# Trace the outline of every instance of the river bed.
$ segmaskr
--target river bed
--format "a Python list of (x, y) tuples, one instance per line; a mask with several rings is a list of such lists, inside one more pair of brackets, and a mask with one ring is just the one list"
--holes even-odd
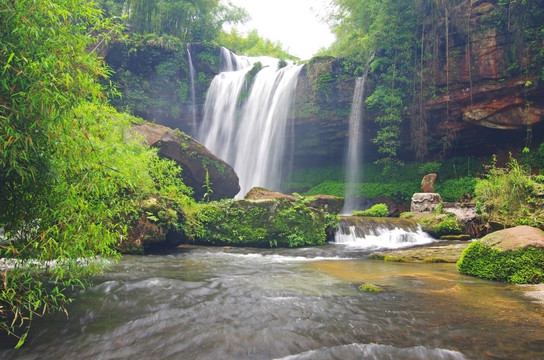
[[(544, 308), (525, 296), (521, 287), (483, 280), (459, 274), (454, 264), (419, 264), (391, 263), (367, 259), (368, 251), (338, 244), (329, 244), (322, 247), (294, 249), (266, 249), (187, 247), (170, 254), (125, 257), (96, 279), (95, 286), (75, 295), (76, 301), (69, 306), (69, 319), (60, 313), (34, 321), (27, 343), (21, 350), (14, 350), (0, 346), (0, 359), (358, 359), (544, 359)], [(377, 293), (359, 291), (360, 284), (373, 284), (385, 290)]]

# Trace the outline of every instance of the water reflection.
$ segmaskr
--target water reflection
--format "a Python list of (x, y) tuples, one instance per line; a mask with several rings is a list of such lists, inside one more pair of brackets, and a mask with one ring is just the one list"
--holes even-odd
[[(70, 308), (70, 319), (54, 315), (36, 321), (26, 346), (20, 350), (0, 350), (0, 359), (11, 359), (310, 359), (488, 359), (492, 358), (539, 359), (544, 351), (544, 316), (542, 308), (525, 299), (518, 287), (461, 276), (453, 264), (398, 264), (365, 259), (365, 254), (339, 245), (328, 245), (321, 248), (269, 250), (203, 248), (188, 248), (172, 255), (128, 256), (97, 280), (96, 286), (76, 296), (77, 300)], [(357, 287), (363, 283), (379, 285), (388, 290), (380, 293), (362, 293)]]

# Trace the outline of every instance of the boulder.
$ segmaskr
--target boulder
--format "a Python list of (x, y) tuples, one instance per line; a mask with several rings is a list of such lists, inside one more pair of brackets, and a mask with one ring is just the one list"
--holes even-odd
[[(144, 136), (147, 145), (157, 147), (159, 155), (165, 158), (172, 159), (182, 167), (182, 177), (185, 184), (193, 189), (195, 199), (200, 200), (209, 192), (209, 200), (218, 200), (228, 198), (233, 198), (240, 190), (239, 179), (233, 168), (225, 162), (214, 155), (210, 151), (190, 137), (179, 131), (160, 125), (148, 123), (133, 126), (133, 131)], [(211, 192), (207, 191), (206, 187), (208, 173)]]
[(517, 227), (500, 230), (487, 235), (480, 240), (480, 243), (502, 251), (509, 251), (523, 249), (530, 247), (544, 249), (544, 231), (528, 226), (517, 226)]
[(544, 282), (544, 231), (527, 226), (517, 226), (517, 227), (501, 230), (487, 235), (479, 241), (474, 242), (463, 251), (461, 258), (457, 264), (459, 271), (464, 274), (472, 275), (487, 279), (496, 280), (512, 283), (539, 283)]
[(427, 193), (434, 193), (434, 183), (437, 177), (437, 173), (431, 173), (433, 174), (428, 174), (423, 177), (421, 184), (422, 192)]
[(411, 212), (430, 212), (434, 210), (442, 201), (440, 194), (436, 193), (416, 193), (412, 195), (411, 208)]

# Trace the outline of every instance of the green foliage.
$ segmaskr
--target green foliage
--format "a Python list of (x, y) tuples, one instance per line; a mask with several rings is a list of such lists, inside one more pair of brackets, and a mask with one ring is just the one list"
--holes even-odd
[(229, 49), (238, 54), (245, 54), (248, 56), (269, 56), (284, 59), (290, 59), (295, 60), (295, 58), (287, 53), (282, 47), (282, 44), (278, 42), (272, 42), (271, 40), (260, 37), (257, 30), (252, 30), (244, 37), (234, 28), (229, 32), (231, 33), (223, 32), (218, 35), (217, 42), (221, 45)]
[(132, 117), (118, 114), (114, 109), (88, 103), (73, 109), (73, 114), (58, 122), (52, 129), (56, 135), (56, 141), (51, 144), (52, 158), (50, 171), (54, 176), (49, 185), (46, 200), (36, 212), (26, 212), (27, 216), (34, 216), (18, 227), (6, 227), (5, 242), (0, 249), (0, 256), (12, 259), (17, 266), (0, 272), (6, 290), (0, 296), (0, 327), (10, 333), (16, 332), (15, 326), (27, 326), (34, 316), (40, 316), (49, 311), (65, 311), (65, 303), (71, 301), (65, 294), (75, 288), (88, 286), (89, 276), (102, 270), (105, 262), (94, 260), (98, 256), (104, 260), (117, 258), (116, 247), (121, 246), (130, 228), (141, 218), (147, 218), (166, 229), (183, 230), (191, 222), (186, 212), (193, 204), (189, 189), (183, 184), (179, 174), (181, 169), (171, 161), (159, 158), (155, 150), (142, 145), (140, 138), (132, 138), (128, 131)]
[(544, 142), (534, 151), (528, 149), (522, 153), (520, 161), (525, 164), (535, 169), (540, 169), (544, 170)]
[(515, 159), (511, 158), (505, 168), (499, 168), (494, 165), (492, 165), (484, 179), (478, 179), (475, 188), (475, 192), (477, 200), (486, 210), (489, 217), (488, 220), (498, 222), (506, 226), (511, 226), (523, 224), (544, 228), (544, 200), (540, 194), (542, 193), (542, 186), (530, 176), (530, 172), (528, 168), (523, 166)]
[(439, 162), (434, 161), (432, 162), (427, 162), (422, 164), (418, 167), (418, 171), (419, 175), (423, 176), (427, 174), (436, 173), (438, 173), (439, 170), (441, 165)]
[(462, 198), (466, 194), (474, 194), (474, 190), (476, 185), (476, 178), (470, 177), (463, 177), (458, 179), (449, 179), (444, 181), (440, 181), (435, 183), (435, 191), (441, 195), (443, 201), (450, 202), (455, 202)]
[[(381, 197), (387, 197), (402, 202), (410, 201), (413, 193), (418, 192), (419, 186), (418, 182), (394, 182), (390, 183), (360, 183), (358, 189), (358, 195), (367, 199), (373, 199)], [(346, 184), (342, 182), (328, 181), (324, 181), (306, 192), (305, 195), (310, 195), (325, 194), (343, 197), (345, 193), (345, 188)]]
[[(69, 138), (76, 133), (80, 138), (88, 133), (78, 133), (78, 122), (73, 120), (73, 107), (85, 101), (103, 98), (99, 78), (107, 76), (108, 71), (103, 62), (99, 61), (94, 51), (119, 29), (103, 18), (92, 2), (77, 0), (48, 2), (37, 0), (24, 1), (3, 1), (0, 13), (2, 28), (0, 51), (0, 226), (5, 229), (5, 236), (0, 247), (0, 258), (9, 258), (10, 267), (0, 270), (0, 281), (3, 285), (0, 301), (0, 330), (15, 334), (16, 328), (24, 328), (18, 347), (23, 344), (30, 320), (49, 311), (64, 310), (65, 303), (71, 300), (66, 295), (67, 290), (85, 285), (84, 276), (98, 272), (102, 267), (100, 261), (85, 260), (98, 255), (106, 257), (115, 256), (110, 246), (112, 239), (109, 230), (95, 225), (111, 211), (104, 205), (93, 213), (94, 217), (84, 219), (90, 206), (78, 191), (93, 192), (93, 199), (103, 195), (96, 190), (109, 191), (87, 182), (86, 186), (69, 183), (64, 156), (70, 158), (73, 154), (62, 147), (76, 140)], [(71, 172), (86, 176), (86, 168), (77, 168), (73, 162)], [(83, 209), (83, 213), (67, 211), (65, 204)], [(80, 145), (89, 146), (86, 137)]]
[(472, 275), (486, 279), (495, 280), (519, 284), (532, 284), (544, 282), (544, 250), (531, 247), (510, 251), (501, 251), (475, 241), (464, 250), (460, 259), (457, 264), (459, 271), (464, 274)]
[(386, 204), (382, 203), (377, 203), (379, 204), (375, 204), (368, 209), (363, 211), (354, 211), (353, 214), (355, 216), (378, 217), (387, 217), (389, 214), (389, 210)]
[(446, 217), (445, 219), (441, 221), (438, 225), (434, 226), (433, 230), (433, 234), (436, 234), (438, 237), (446, 235), (457, 235), (462, 233), (463, 232), (461, 228), (454, 217), (453, 218), (449, 217)]
[(161, 0), (157, 1), (139, 0), (133, 0), (126, 2), (128, 8), (121, 7), (106, 0), (101, 0), (103, 6), (113, 15), (120, 17), (124, 13), (130, 14), (123, 20), (136, 32), (143, 34), (154, 33), (160, 35), (170, 35), (176, 37), (184, 42), (193, 42), (212, 41), (218, 36), (224, 24), (235, 23), (247, 20), (247, 14), (244, 10), (229, 3), (225, 4), (216, 0)]

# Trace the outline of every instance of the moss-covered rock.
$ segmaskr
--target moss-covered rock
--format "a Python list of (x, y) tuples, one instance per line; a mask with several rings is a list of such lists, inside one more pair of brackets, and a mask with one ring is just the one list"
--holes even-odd
[[(206, 193), (211, 200), (218, 200), (226, 198), (232, 198), (240, 191), (239, 180), (237, 175), (232, 167), (225, 162), (214, 155), (202, 145), (183, 133), (165, 126), (148, 123), (133, 125), (133, 131), (144, 136), (147, 145), (157, 147), (160, 156), (173, 160), (181, 166), (183, 170), (181, 174), (184, 183), (194, 189), (194, 196), (196, 200), (202, 200)], [(209, 186), (210, 190), (205, 188)]]
[(336, 216), (314, 208), (308, 207), (305, 202), (309, 199), (302, 198), (295, 200), (287, 198), (278, 198), (263, 200), (234, 200), (201, 204), (197, 212), (198, 223), (193, 234), (188, 234), (191, 241), (199, 244), (263, 247), (297, 247), (311, 245), (324, 245), (331, 228), (336, 220)]
[(457, 264), (460, 272), (464, 274), (472, 275), (491, 280), (497, 280), (512, 283), (537, 283), (544, 282), (544, 232), (538, 229), (527, 226), (520, 226), (495, 232), (486, 236), (479, 241), (471, 244), (463, 253)]

